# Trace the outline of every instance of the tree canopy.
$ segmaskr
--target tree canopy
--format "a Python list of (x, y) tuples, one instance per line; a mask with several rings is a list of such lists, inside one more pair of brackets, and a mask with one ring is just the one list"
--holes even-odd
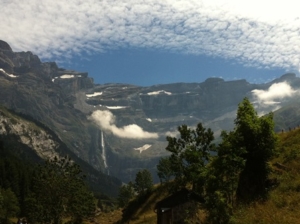
[(153, 186), (153, 182), (151, 173), (146, 169), (142, 169), (144, 170), (137, 171), (139, 172), (136, 174), (134, 186), (135, 191), (139, 194), (143, 194), (151, 190)]
[(239, 201), (249, 201), (266, 197), (267, 191), (265, 184), (270, 170), (268, 164), (269, 161), (275, 153), (275, 149), (277, 138), (274, 130), (273, 113), (270, 113), (264, 116), (259, 117), (253, 106), (246, 97), (238, 106), (237, 116), (235, 120), (235, 127), (234, 131), (235, 139), (234, 148), (245, 151), (245, 152), (242, 156), (246, 162), (244, 168), (240, 174), (237, 192), (237, 197)]
[(34, 191), (31, 196), (26, 200), (28, 217), (30, 217), (32, 221), (43, 223), (52, 223), (56, 224), (60, 223), (63, 217), (71, 217), (74, 224), (75, 223), (81, 223), (83, 218), (86, 218), (92, 216), (95, 210), (95, 201), (93, 195), (87, 188), (83, 180), (84, 177), (78, 165), (71, 161), (68, 157), (63, 158), (55, 158), (52, 160), (48, 160), (43, 166), (39, 166), (37, 175), (34, 181)]
[[(204, 128), (200, 122), (194, 130), (190, 128), (186, 125), (179, 126), (178, 130), (181, 136), (178, 138), (167, 136), (168, 144), (166, 148), (167, 151), (171, 152), (169, 159), (168, 165), (170, 165), (170, 169), (165, 169), (167, 170), (158, 174), (161, 176), (163, 175), (167, 177), (174, 176), (174, 183), (175, 189), (179, 188), (184, 187), (188, 184), (191, 184), (194, 190), (201, 191), (204, 185), (206, 173), (206, 164), (210, 161), (211, 153), (214, 149), (214, 145), (212, 142), (214, 138), (213, 132), (209, 129)], [(163, 165), (164, 160), (161, 160), (158, 166), (160, 170)]]

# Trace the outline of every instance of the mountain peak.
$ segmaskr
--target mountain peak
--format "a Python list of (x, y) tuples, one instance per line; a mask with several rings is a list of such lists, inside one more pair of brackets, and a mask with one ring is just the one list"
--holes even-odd
[(11, 51), (12, 51), (12, 49), (8, 43), (4, 41), (0, 40), (0, 50)]

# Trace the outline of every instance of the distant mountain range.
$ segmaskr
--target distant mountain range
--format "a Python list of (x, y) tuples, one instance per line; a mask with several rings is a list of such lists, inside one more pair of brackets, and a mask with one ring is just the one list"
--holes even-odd
[[(168, 135), (175, 136), (179, 125), (186, 124), (193, 127), (200, 122), (213, 129), (217, 139), (221, 130), (228, 130), (232, 129), (238, 103), (245, 97), (249, 97), (253, 102), (258, 112), (262, 114), (275, 109), (276, 131), (280, 131), (300, 125), (300, 110), (298, 96), (298, 90), (300, 86), (300, 79), (294, 74), (286, 74), (270, 83), (260, 84), (251, 84), (245, 80), (225, 81), (219, 78), (210, 78), (201, 83), (176, 83), (144, 87), (125, 84), (95, 84), (88, 74), (60, 68), (53, 62), (41, 62), (39, 58), (30, 52), (14, 52), (6, 42), (0, 40), (0, 104), (13, 111), (27, 115), (41, 123), (55, 133), (61, 144), (65, 145), (75, 157), (87, 163), (95, 169), (108, 175), (117, 177), (124, 182), (134, 179), (136, 173), (139, 169), (146, 168), (152, 171), (155, 177), (156, 164), (161, 157), (167, 155), (165, 148), (167, 144), (165, 137)], [(48, 154), (56, 154), (46, 145), (41, 145), (42, 148), (49, 148)]]

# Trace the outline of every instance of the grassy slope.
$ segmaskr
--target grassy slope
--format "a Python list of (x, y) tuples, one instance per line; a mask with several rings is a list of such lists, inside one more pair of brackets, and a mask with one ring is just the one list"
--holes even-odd
[[(232, 218), (232, 223), (247, 224), (264, 224), (268, 223), (279, 224), (285, 223), (286, 224), (300, 224), (300, 129), (299, 129), (288, 132), (279, 134), (279, 141), (277, 149), (278, 153), (276, 157), (270, 163), (273, 171), (270, 177), (275, 178), (279, 181), (279, 185), (270, 191), (269, 199), (264, 202), (257, 202), (247, 206), (236, 208), (236, 209)], [(167, 196), (167, 191), (159, 186), (158, 186), (146, 201), (134, 211), (130, 222), (131, 224), (152, 223), (156, 223), (156, 214), (154, 211), (155, 203)], [(121, 215), (120, 211), (118, 213), (110, 214), (110, 217), (116, 215), (114, 220), (121, 219)], [(115, 221), (113, 222), (106, 222), (109, 223), (116, 223)]]
[(235, 213), (233, 220), (236, 223), (253, 223), (257, 224), (272, 223), (276, 224), (278, 223), (295, 224), (300, 223), (300, 150), (300, 129), (299, 129), (288, 132), (279, 134), (278, 155), (271, 163), (273, 171), (271, 176), (277, 178), (279, 182), (278, 186), (270, 192), (269, 199), (263, 203), (255, 203), (247, 207), (238, 209)]

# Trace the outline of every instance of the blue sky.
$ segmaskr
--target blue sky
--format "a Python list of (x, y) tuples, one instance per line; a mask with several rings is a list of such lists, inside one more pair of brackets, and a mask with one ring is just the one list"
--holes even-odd
[(56, 61), (60, 67), (82, 71), (87, 71), (96, 83), (124, 83), (147, 86), (157, 84), (180, 82), (201, 82), (210, 77), (220, 77), (226, 80), (246, 79), (250, 82), (259, 83), (266, 82), (278, 77), (287, 72), (294, 72), (298, 75), (300, 59), (300, 35), (299, 2), (292, 0), (279, 1), (238, 0), (143, 0), (45, 0), (41, 1), (35, 0), (28, 1), (22, 0), (0, 0), (1, 12), (0, 16), (1, 26), (0, 38), (10, 44), (14, 51), (31, 51), (36, 54), (44, 61)]
[(145, 49), (141, 50), (125, 49), (121, 49), (109, 53), (99, 54), (86, 58), (79, 58), (72, 60), (71, 64), (66, 63), (62, 63), (62, 67), (83, 71), (88, 71), (90, 76), (94, 78), (95, 83), (103, 84), (106, 83), (125, 83), (145, 86), (179, 82), (201, 82), (210, 77), (219, 77), (225, 80), (230, 80), (245, 79), (252, 83), (262, 83), (270, 81), (280, 76), (286, 72), (283, 68), (264, 69), (253, 66), (247, 67), (233, 60), (229, 60), (218, 57), (211, 57), (203, 55), (190, 55), (175, 53), (157, 51), (153, 51)]

